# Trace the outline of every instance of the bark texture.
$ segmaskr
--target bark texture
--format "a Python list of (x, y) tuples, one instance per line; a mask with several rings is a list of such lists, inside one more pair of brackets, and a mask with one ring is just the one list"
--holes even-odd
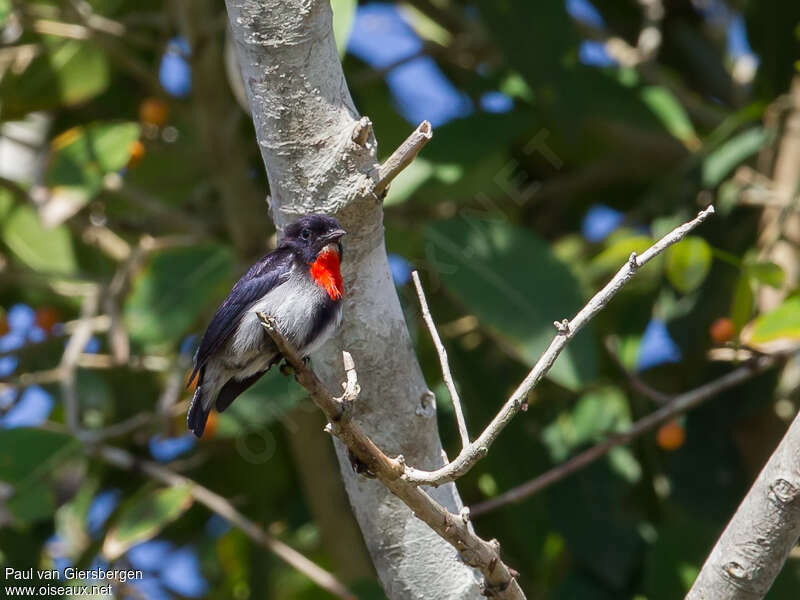
[(764, 598), (800, 535), (800, 437), (800, 415), (798, 415), (762, 471), (717, 542), (686, 598), (690, 600), (754, 600)]
[[(328, 0), (225, 0), (271, 192), (270, 213), (278, 229), (305, 213), (320, 212), (335, 215), (349, 232), (345, 242), (343, 273), (347, 292), (343, 325), (334, 339), (314, 357), (314, 367), (329, 389), (336, 389), (342, 379), (341, 349), (347, 349), (354, 357), (362, 390), (353, 416), (388, 455), (403, 454), (410, 463), (428, 469), (442, 466), (442, 449), (437, 429), (435, 402), (422, 377), (388, 268), (384, 243), (381, 205), (372, 192), (379, 173), (375, 135), (354, 135), (360, 122), (340, 66), (331, 28), (331, 9)], [(337, 442), (342, 477), (373, 561), (390, 599), (480, 598), (477, 574), (459, 560), (456, 551), (420, 520), (382, 484), (355, 475)], [(453, 483), (430, 491), (432, 497), (457, 514), (463, 506)]]

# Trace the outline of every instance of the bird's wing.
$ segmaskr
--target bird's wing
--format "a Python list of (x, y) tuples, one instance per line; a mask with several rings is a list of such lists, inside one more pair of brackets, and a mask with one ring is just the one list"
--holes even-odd
[(289, 278), (291, 271), (291, 256), (277, 251), (267, 255), (252, 267), (234, 286), (228, 296), (217, 310), (202, 339), (194, 358), (194, 367), (188, 383), (191, 383), (199, 371), (216, 351), (220, 349), (237, 328), (242, 317), (249, 307), (273, 289), (286, 282)]

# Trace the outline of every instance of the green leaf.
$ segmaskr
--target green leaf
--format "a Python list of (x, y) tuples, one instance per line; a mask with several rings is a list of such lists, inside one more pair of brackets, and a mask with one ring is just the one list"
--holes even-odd
[(659, 86), (647, 86), (641, 92), (641, 96), (646, 105), (650, 108), (672, 135), (691, 147), (696, 147), (700, 143), (691, 121), (683, 106), (667, 88)]
[(0, 188), (0, 232), (3, 242), (21, 262), (34, 270), (52, 274), (66, 275), (77, 271), (77, 263), (71, 234), (67, 228), (62, 226), (48, 229), (43, 226), (35, 209), (30, 206), (22, 204), (14, 204), (8, 191)]
[(703, 185), (707, 187), (715, 187), (736, 167), (745, 160), (760, 150), (767, 139), (767, 135), (763, 127), (756, 126), (735, 136), (717, 148), (706, 157), (702, 166), (702, 177)]
[(109, 173), (115, 172), (125, 166), (129, 160), (133, 143), (139, 138), (140, 129), (138, 124), (129, 122), (119, 123), (94, 123), (87, 126), (69, 129), (58, 136), (52, 143), (53, 154), (46, 176), (46, 182), (51, 188), (51, 196), (42, 209), (42, 217), (46, 224), (55, 225), (70, 217), (94, 197), (103, 187), (104, 177)]
[(787, 299), (779, 306), (773, 310), (758, 317), (754, 322), (748, 341), (754, 344), (761, 344), (778, 340), (787, 340), (796, 341), (800, 340), (800, 297), (795, 296)]
[(709, 273), (712, 261), (712, 249), (705, 240), (698, 237), (691, 236), (672, 246), (667, 250), (666, 263), (666, 274), (672, 285), (680, 292), (688, 293), (698, 288), (703, 282)]
[(754, 295), (750, 278), (747, 273), (743, 270), (737, 281), (734, 291), (730, 313), (730, 316), (736, 332), (739, 333), (747, 322), (749, 321), (753, 311), (754, 305)]
[(544, 428), (542, 435), (543, 442), (548, 448), (553, 462), (560, 462), (566, 459), (574, 449), (602, 438), (606, 433), (625, 429), (631, 422), (630, 413), (625, 395), (617, 388), (609, 387), (588, 393), (581, 398), (572, 410), (560, 414), (557, 419)]
[(25, 524), (48, 518), (55, 508), (55, 498), (51, 477), (55, 474), (58, 464), (71, 455), (78, 442), (68, 435), (37, 429), (19, 428), (4, 431), (0, 436), (0, 480), (13, 485), (13, 494), (7, 501), (7, 506), (17, 522)]
[(220, 294), (223, 288), (229, 284), (233, 274), (234, 260), (231, 250), (221, 245), (209, 244), (195, 247), (170, 249), (155, 254), (140, 275), (136, 277), (124, 308), (124, 319), (132, 339), (147, 345), (155, 345), (177, 341)]
[(180, 517), (193, 503), (190, 485), (181, 485), (173, 487), (144, 492), (135, 498), (121, 510), (119, 517), (110, 529), (103, 543), (102, 553), (109, 560), (113, 560), (121, 556), (130, 547), (140, 542), (150, 539), (156, 535), (168, 524)]
[(357, 4), (357, 0), (331, 0), (331, 5), (333, 13), (333, 19), (332, 26), (338, 52), (340, 57), (344, 56), (352, 27)]
[(785, 278), (785, 274), (782, 268), (776, 264), (768, 261), (756, 262), (745, 264), (746, 274), (756, 281), (774, 288), (779, 288), (783, 285)]
[(5, 26), (5, 21), (11, 13), (13, 8), (11, 4), (11, 0), (0, 0), (0, 27)]
[(590, 264), (590, 271), (593, 277), (604, 276), (618, 271), (629, 259), (633, 252), (640, 254), (652, 245), (652, 240), (647, 235), (631, 235), (629, 231), (622, 231), (614, 234), (608, 241), (603, 251), (593, 258)]
[(51, 517), (55, 509), (55, 497), (51, 483), (37, 478), (16, 489), (14, 494), (7, 502), (8, 508), (17, 520), (23, 523), (29, 523), (46, 519)]
[(131, 146), (140, 136), (140, 126), (133, 122), (110, 123), (98, 122), (85, 126), (72, 128), (57, 136), (52, 144), (53, 153), (46, 180), (52, 185), (62, 185), (99, 186), (102, 182), (102, 176), (120, 169), (126, 165), (130, 157)]
[(45, 430), (26, 428), (5, 429), (0, 436), (0, 480), (4, 481), (13, 485), (21, 482), (41, 471), (49, 468), (52, 464), (62, 453), (70, 450), (76, 443), (74, 439), (68, 435)]
[(3, 99), (0, 109), (0, 119), (18, 118), (34, 110), (47, 110), (63, 106), (71, 106), (85, 101), (104, 91), (109, 83), (109, 66), (104, 52), (90, 42), (75, 40), (66, 40), (43, 36), (44, 52), (33, 60), (25, 70), (18, 74), (12, 70), (5, 74), (0, 85), (0, 95)]
[[(504, 222), (486, 221), (468, 217), (433, 224), (426, 231), (428, 261), (439, 274), (446, 287), (489, 329), (502, 337), (525, 364), (533, 364), (549, 344), (555, 333), (553, 322), (573, 315), (584, 305), (578, 282), (567, 267), (557, 259), (545, 242), (531, 233)], [(584, 333), (577, 336), (559, 357), (549, 375), (565, 387), (576, 388), (595, 377), (596, 356), (592, 338)]]

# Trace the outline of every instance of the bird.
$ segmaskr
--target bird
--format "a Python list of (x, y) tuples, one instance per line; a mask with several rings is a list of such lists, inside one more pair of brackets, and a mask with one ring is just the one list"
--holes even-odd
[(343, 250), (340, 239), (347, 233), (334, 217), (312, 213), (285, 227), (283, 237), (275, 249), (261, 258), (238, 281), (216, 311), (199, 344), (188, 383), (197, 382), (187, 416), (187, 427), (198, 437), (202, 437), (210, 411), (214, 408), (221, 413), (241, 394), (268, 372), (282, 357), (274, 342), (263, 328), (258, 313), (263, 313), (274, 318), (281, 333), (304, 360), (327, 341), (341, 323), (344, 288), (340, 268)]

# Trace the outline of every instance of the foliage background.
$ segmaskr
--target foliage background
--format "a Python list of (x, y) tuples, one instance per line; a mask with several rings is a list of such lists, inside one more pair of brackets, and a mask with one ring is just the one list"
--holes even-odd
[[(436, 392), (445, 446), (455, 453), (457, 439), (452, 412), (409, 280), (411, 267), (422, 271), (432, 309), (444, 336), (473, 435), (491, 417), (553, 335), (552, 321), (571, 316), (629, 255), (714, 200), (720, 215), (643, 272), (575, 341), (531, 399), (530, 409), (506, 430), (485, 460), (458, 484), (466, 504), (476, 503), (535, 476), (655, 408), (632, 390), (608, 345), (626, 368), (666, 394), (688, 390), (731, 369), (731, 360), (711, 360), (711, 351), (742, 345), (770, 351), (800, 338), (800, 307), (791, 276), (772, 262), (762, 212), (779, 146), (789, 88), (799, 69), (800, 5), (794, 0), (628, 2), (415, 0), (394, 4), (333, 0), (335, 31), (355, 104), (372, 119), (384, 156), (423, 118), (433, 122), (436, 137), (394, 185), (386, 200), (386, 235), (393, 274), (427, 379)], [(101, 462), (65, 426), (64, 394), (71, 390), (62, 355), (80, 317), (93, 317), (90, 339), (76, 362), (75, 379), (82, 430), (96, 432), (133, 418), (136, 426), (105, 441), (165, 464), (227, 497), (246, 515), (346, 580), (364, 598), (382, 597), (345, 505), (320, 422), (299, 388), (274, 372), (236, 402), (199, 443), (184, 432), (185, 376), (197, 336), (238, 275), (275, 241), (266, 216), (266, 179), (248, 116), (234, 100), (238, 84), (224, 64), (225, 16), (223, 2), (178, 0), (0, 0), (0, 428), (0, 567), (62, 569), (71, 564), (142, 568), (146, 578), (118, 588), (121, 598), (323, 598), (327, 594), (193, 501), (185, 488), (166, 488)], [(781, 373), (771, 371), (716, 399), (534, 497), (477, 519), (480, 535), (499, 539), (531, 599), (673, 599), (684, 594), (720, 531), (797, 409), (796, 356)], [(645, 25), (661, 32), (654, 56), (621, 64), (615, 40), (634, 48)], [(768, 598), (795, 598), (800, 585), (800, 561), (791, 557)], [(781, 289), (777, 301), (764, 301), (769, 289)]]

